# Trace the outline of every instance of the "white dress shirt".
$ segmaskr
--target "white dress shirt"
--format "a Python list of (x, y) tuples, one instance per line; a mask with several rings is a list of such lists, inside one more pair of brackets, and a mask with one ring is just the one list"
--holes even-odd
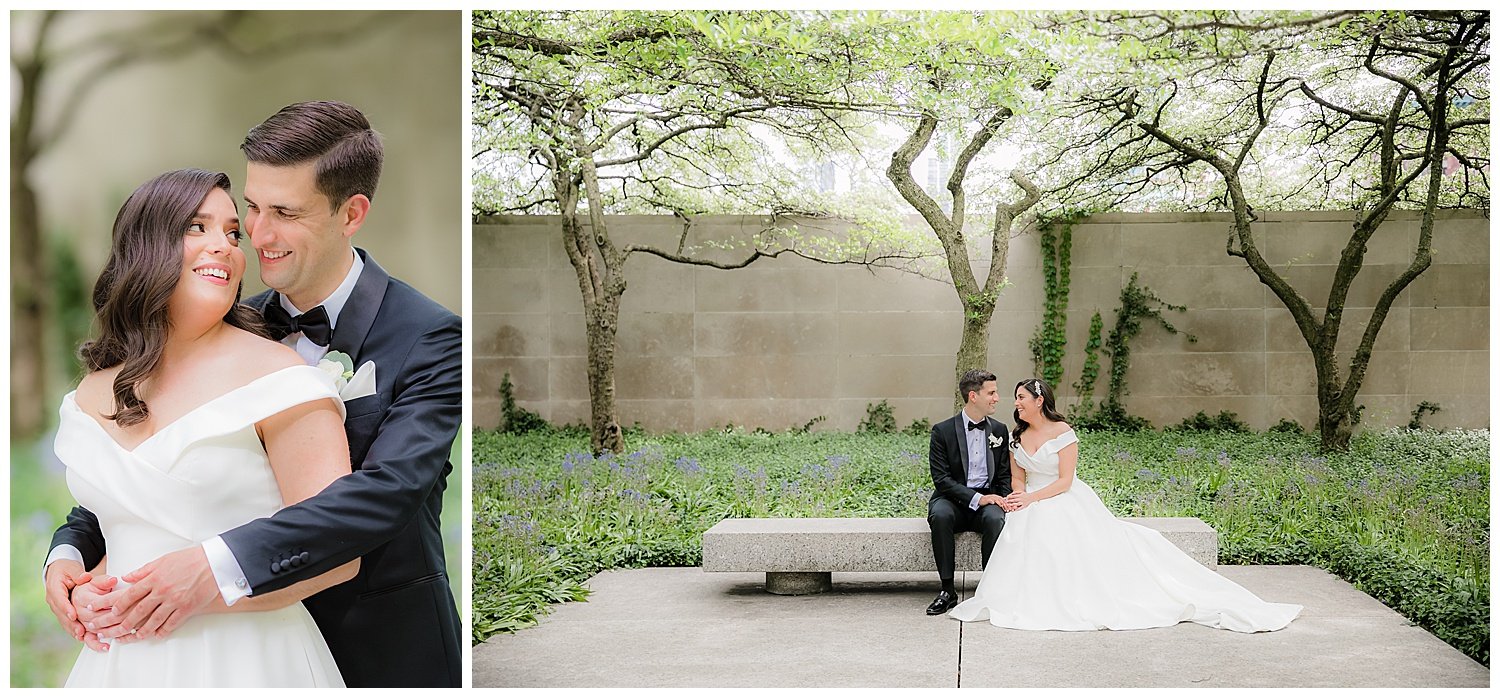
[[(353, 258), (353, 265), (342, 283), (320, 304), (325, 310), (328, 316), (331, 330), (337, 328), (337, 321), (342, 309), (351, 296), (364, 265), (358, 254), (351, 251)], [(282, 343), (292, 347), (310, 365), (315, 365), (328, 353), (328, 347), (315, 344), (301, 332), (295, 332), (282, 339)], [(281, 305), (293, 318), (307, 311), (297, 308), (285, 294), (278, 294)]]
[[(222, 597), (228, 606), (253, 593), (241, 566), (221, 537), (216, 535), (201, 544)], [(364, 266), (358, 254), (351, 249), (353, 263), (344, 280), (327, 299), (320, 303), (327, 313), (331, 329), (336, 328), (338, 317), (351, 295)], [(299, 331), (286, 336), (282, 342), (296, 351), (308, 365), (314, 365), (328, 353), (328, 347), (315, 344)], [(53, 549), (44, 563), (44, 569), (56, 560), (67, 559), (83, 563), (83, 555), (74, 545), (62, 544)], [(282, 307), (294, 317), (304, 312), (294, 306), (284, 294), (278, 294)]]
[[(959, 416), (963, 423), (968, 454), (967, 485), (971, 488), (985, 487), (989, 480), (987, 449), (988, 445), (987, 438), (988, 432), (987, 417), (976, 423), (987, 425), (983, 429), (969, 429), (968, 426), (974, 422), (962, 411)], [(976, 492), (969, 504), (970, 510), (977, 510), (982, 495)]]

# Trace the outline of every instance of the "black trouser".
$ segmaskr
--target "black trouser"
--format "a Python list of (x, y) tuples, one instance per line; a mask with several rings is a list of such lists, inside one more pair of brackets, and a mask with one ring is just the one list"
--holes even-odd
[[(1005, 524), (1005, 511), (997, 505), (982, 505), (977, 511), (969, 509), (968, 504), (960, 505), (942, 497), (930, 500), (928, 520), (931, 531), (933, 552), (940, 578), (945, 584), (954, 580), (955, 556), (955, 534), (962, 531), (978, 531), (982, 538), (982, 564), (986, 566), (996, 542)], [(977, 489), (982, 494), (991, 494), (988, 489)]]

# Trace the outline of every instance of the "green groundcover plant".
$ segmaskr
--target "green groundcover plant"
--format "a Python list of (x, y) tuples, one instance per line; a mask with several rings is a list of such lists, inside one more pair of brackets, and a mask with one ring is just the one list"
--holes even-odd
[[(534, 624), (551, 604), (587, 598), (586, 579), (604, 569), (701, 564), (701, 533), (726, 517), (924, 517), (930, 489), (926, 435), (867, 433), (753, 433), (735, 429), (699, 434), (631, 434), (638, 451), (594, 458), (583, 430), (549, 429), (521, 434), (474, 432), (473, 641)], [(1482, 663), (1489, 665), (1489, 432), (1397, 430), (1358, 435), (1347, 454), (1318, 456), (1316, 436), (1293, 433), (1082, 432), (1079, 472), (1117, 516), (1198, 516), (1219, 531), (1220, 564), (1306, 564), (1329, 570)]]

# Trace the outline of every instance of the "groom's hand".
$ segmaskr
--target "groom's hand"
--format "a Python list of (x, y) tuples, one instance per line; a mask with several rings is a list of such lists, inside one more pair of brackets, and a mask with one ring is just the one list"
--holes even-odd
[(210, 605), (220, 594), (202, 546), (191, 546), (165, 555), (123, 576), (124, 581), (131, 584), (115, 602), (115, 613), (123, 619), (117, 629), (108, 633), (112, 636), (133, 633), (142, 638), (157, 638), (167, 636), (190, 617)]
[(77, 640), (83, 640), (86, 630), (79, 620), (71, 598), (72, 591), (79, 585), (87, 583), (92, 577), (79, 562), (72, 560), (57, 560), (47, 567), (44, 577), (45, 597), (48, 605), (64, 630)]

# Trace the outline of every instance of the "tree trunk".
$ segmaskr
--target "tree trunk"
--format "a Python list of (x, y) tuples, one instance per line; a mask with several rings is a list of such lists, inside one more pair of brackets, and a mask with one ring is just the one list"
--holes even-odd
[(1337, 407), (1328, 405), (1320, 398), (1320, 404), (1318, 424), (1320, 435), (1320, 447), (1323, 452), (1342, 452), (1347, 451), (1353, 432), (1353, 415), (1347, 412), (1340, 413)]
[(606, 451), (621, 453), (624, 449), (623, 435), (618, 422), (615, 391), (615, 358), (619, 302), (617, 297), (605, 302), (603, 307), (593, 309), (587, 332), (588, 360), (588, 376), (591, 418), (590, 425), (591, 449), (595, 455), (600, 455)]
[(47, 371), (45, 344), (48, 279), (40, 233), (40, 223), (35, 194), (25, 175), (26, 162), (18, 164), (13, 150), (11, 177), (11, 286), (12, 302), (10, 388), (11, 410), (11, 438), (14, 443), (38, 436), (46, 423)]
[[(28, 171), (34, 156), (34, 131), (38, 92), (43, 72), (40, 60), (13, 61), (19, 86), (17, 109), (12, 122), (10, 169), (12, 322), (10, 329), (11, 366), (10, 373), (11, 438), (13, 443), (36, 437), (43, 429), (50, 411), (47, 407), (46, 323), (50, 283), (41, 235), (41, 223), (36, 194), (29, 180)], [(41, 43), (40, 32), (36, 42)]]
[(1354, 422), (1353, 404), (1350, 400), (1346, 409), (1343, 398), (1340, 371), (1334, 351), (1317, 342), (1309, 342), (1309, 348), (1313, 354), (1317, 388), (1318, 413), (1317, 426), (1320, 436), (1321, 452), (1345, 451), (1352, 436)]
[[(965, 319), (956, 358), (954, 385), (957, 396), (956, 387), (965, 372), (972, 369), (986, 369), (988, 365), (988, 342), (993, 310), (993, 305), (988, 312), (970, 307), (965, 307)], [(963, 402), (961, 398), (956, 398), (956, 410), (962, 408)]]
[(587, 372), (590, 400), (590, 442), (592, 453), (599, 455), (606, 451), (622, 452), (624, 445), (616, 411), (614, 372), (620, 301), (624, 291), (624, 283), (608, 284), (605, 278), (612, 273), (607, 268), (600, 274), (599, 259), (592, 253), (590, 236), (574, 211), (578, 199), (576, 184), (571, 183), (571, 176), (564, 171), (554, 178), (569, 180), (567, 185), (559, 187), (559, 201), (565, 205), (563, 217), (564, 245), (576, 272), (582, 296), (588, 356)]

